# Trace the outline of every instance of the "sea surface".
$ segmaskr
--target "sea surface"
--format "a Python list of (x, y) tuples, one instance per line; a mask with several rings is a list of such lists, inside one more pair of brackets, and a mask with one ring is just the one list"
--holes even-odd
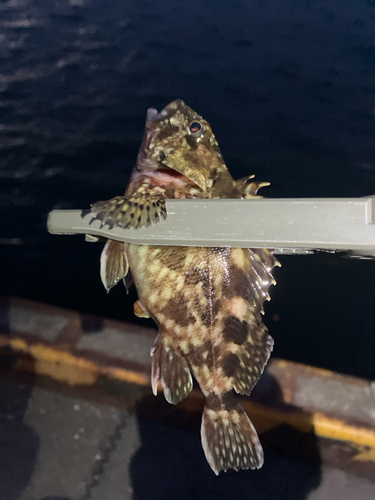
[[(162, 3), (149, 0), (1, 0), (0, 9), (0, 292), (128, 321), (138, 321), (132, 313), (135, 291), (127, 297), (121, 284), (107, 295), (99, 279), (100, 244), (88, 244), (79, 236), (52, 236), (46, 232), (46, 216), (51, 209), (86, 208), (93, 202), (122, 194), (135, 160), (143, 132), (146, 109), (152, 106), (159, 109), (179, 97), (210, 121), (234, 178), (254, 173), (258, 179), (272, 182), (263, 194), (272, 197), (351, 197), (375, 194), (375, 0), (288, 0), (228, 1), (166, 0)], [(375, 380), (375, 261), (355, 261), (331, 255), (281, 257), (282, 268), (275, 272), (278, 285), (271, 290), (272, 301), (266, 305), (265, 321), (275, 341), (274, 355)]]

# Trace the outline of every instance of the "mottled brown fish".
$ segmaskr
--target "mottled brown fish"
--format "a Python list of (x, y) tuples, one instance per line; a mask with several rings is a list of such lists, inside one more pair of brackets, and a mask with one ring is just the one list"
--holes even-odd
[[(236, 399), (234, 393), (249, 394), (262, 373), (272, 350), (273, 342), (262, 322), (263, 302), (269, 300), (268, 286), (275, 283), (270, 271), (278, 263), (270, 249), (213, 248), (134, 245), (108, 240), (101, 257), (101, 276), (107, 291), (128, 274), (129, 267), (140, 299), (134, 305), (135, 315), (143, 317), (152, 317), (158, 325), (159, 331), (152, 353), (152, 387), (155, 395), (160, 379), (168, 403), (177, 404), (188, 395), (193, 386), (192, 375), (196, 378), (206, 399), (201, 428), (202, 445), (208, 462), (215, 473), (232, 468), (236, 470), (261, 467), (263, 463), (263, 451), (256, 431), (247, 415)], [(159, 222), (166, 217), (165, 198), (257, 198), (257, 190), (268, 183), (252, 182), (252, 176), (236, 181), (230, 175), (220, 152), (218, 144), (208, 122), (180, 100), (176, 100), (159, 112), (152, 108), (148, 110), (144, 136), (135, 167), (125, 194), (108, 201), (95, 203), (92, 207), (93, 220), (100, 219), (103, 225), (137, 228)]]

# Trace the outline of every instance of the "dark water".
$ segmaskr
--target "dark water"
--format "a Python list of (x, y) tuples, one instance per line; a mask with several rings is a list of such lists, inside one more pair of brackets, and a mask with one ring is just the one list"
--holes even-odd
[[(81, 237), (50, 236), (45, 230), (46, 216), (50, 209), (87, 207), (91, 202), (122, 193), (141, 141), (145, 114), (148, 106), (161, 107), (180, 97), (211, 122), (234, 178), (255, 172), (258, 179), (271, 181), (268, 197), (359, 196), (375, 193), (375, 4), (374, 0), (262, 1), (143, 1), (121, 0), (101, 1), (1, 0), (0, 5), (0, 134), (1, 292), (132, 321), (131, 305), (135, 295), (127, 298), (120, 287), (107, 296), (99, 280), (98, 261), (101, 247), (84, 243)], [(272, 302), (267, 305), (266, 321), (276, 342), (275, 355), (374, 379), (375, 333), (374, 305), (375, 262), (348, 261), (335, 256), (283, 257), (283, 268), (277, 272), (278, 286), (272, 290)]]

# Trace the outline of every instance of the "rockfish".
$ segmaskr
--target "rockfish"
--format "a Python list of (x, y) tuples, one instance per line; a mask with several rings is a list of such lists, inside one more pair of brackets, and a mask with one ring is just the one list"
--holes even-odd
[[(140, 299), (133, 305), (136, 316), (153, 318), (158, 326), (158, 333), (152, 353), (152, 388), (155, 395), (160, 379), (168, 403), (176, 404), (184, 399), (193, 388), (193, 374), (206, 398), (201, 427), (202, 444), (208, 463), (217, 475), (220, 471), (261, 468), (263, 461), (263, 451), (256, 431), (247, 415), (236, 399), (234, 392), (244, 395), (250, 393), (263, 371), (273, 347), (273, 341), (262, 321), (264, 299), (269, 301), (268, 286), (275, 283), (270, 270), (278, 263), (271, 250), (261, 249), (189, 247), (137, 245), (108, 240), (101, 256), (101, 277), (107, 291), (127, 275), (129, 268)], [(167, 217), (165, 199), (188, 198), (255, 198), (260, 187), (270, 184), (254, 182), (250, 176), (234, 182), (226, 166), (209, 123), (181, 100), (176, 100), (159, 112), (152, 108), (148, 110), (143, 141), (125, 195), (94, 204), (91, 209), (93, 220), (100, 219), (103, 225), (137, 228), (157, 223)]]

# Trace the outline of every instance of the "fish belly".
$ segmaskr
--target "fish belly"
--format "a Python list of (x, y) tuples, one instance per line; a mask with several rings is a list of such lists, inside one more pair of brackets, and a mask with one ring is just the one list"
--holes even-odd
[[(272, 349), (272, 340), (261, 320), (262, 304), (267, 295), (264, 283), (270, 280), (269, 270), (251, 250), (236, 248), (210, 248), (155, 246), (142, 246), (129, 244), (126, 250), (132, 274), (142, 306), (158, 324), (161, 341), (178, 356), (184, 359), (200, 385), (204, 393), (223, 393), (233, 388), (241, 394), (249, 394), (260, 375)], [(259, 261), (263, 270), (263, 276), (259, 268)]]

